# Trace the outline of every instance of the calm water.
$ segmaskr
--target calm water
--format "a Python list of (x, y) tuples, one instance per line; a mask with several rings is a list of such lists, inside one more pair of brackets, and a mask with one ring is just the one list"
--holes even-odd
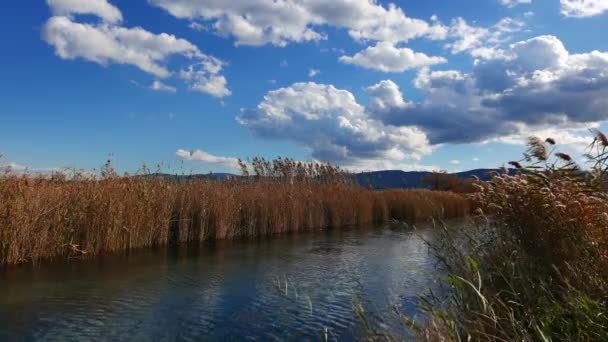
[(256, 241), (224, 242), (176, 249), (139, 252), (131, 255), (44, 266), (34, 269), (21, 267), (0, 273), (0, 341), (13, 340), (229, 340), (242, 339), (275, 340), (321, 340), (326, 333), (329, 339), (350, 340), (362, 334), (362, 323), (353, 309), (353, 304), (360, 303), (372, 319), (394, 333), (404, 333), (392, 308), (396, 305), (403, 313), (416, 314), (417, 297), (436, 285), (435, 262), (420, 237), (429, 238), (430, 230), (409, 231), (373, 228), (351, 229), (299, 234)]

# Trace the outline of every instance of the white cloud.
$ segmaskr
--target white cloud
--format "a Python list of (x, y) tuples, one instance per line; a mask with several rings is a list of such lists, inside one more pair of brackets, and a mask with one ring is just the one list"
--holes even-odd
[(449, 30), (449, 35), (454, 41), (445, 45), (454, 54), (466, 52), (471, 54), (475, 58), (489, 59), (504, 58), (504, 51), (499, 47), (509, 40), (511, 35), (522, 30), (525, 25), (522, 21), (508, 17), (501, 19), (501, 20), (491, 27), (487, 28), (469, 25), (463, 18), (457, 18), (452, 21)]
[(214, 155), (202, 150), (198, 149), (193, 151), (189, 151), (182, 149), (177, 149), (176, 154), (179, 158), (190, 161), (198, 161), (210, 164), (225, 166), (234, 169), (238, 169), (238, 160), (237, 158), (218, 156)]
[(111, 4), (106, 0), (47, 0), (47, 3), (51, 9), (52, 13), (56, 16), (68, 16), (86, 14), (92, 14), (97, 16), (109, 23), (120, 23), (123, 19), (122, 14), (119, 9)]
[(499, 3), (504, 6), (511, 8), (521, 4), (529, 4), (533, 1), (531, 0), (499, 0)]
[(256, 108), (243, 110), (237, 121), (258, 135), (267, 138), (291, 140), (310, 150), (313, 158), (324, 161), (332, 161), (344, 165), (366, 163), (379, 160), (397, 162), (417, 155), (430, 153), (431, 149), (424, 134), (415, 127), (398, 127), (386, 126), (369, 115), (364, 106), (360, 105), (349, 91), (338, 89), (331, 85), (311, 83), (297, 83), (285, 88), (281, 88), (267, 93), (262, 102)]
[(402, 9), (391, 3), (386, 8), (375, 1), (365, 0), (340, 0), (332, 1), (306, 0), (286, 0), (282, 1), (250, 0), (217, 1), (197, 0), (147, 0), (152, 4), (161, 7), (176, 17), (196, 21), (211, 22), (216, 34), (234, 37), (237, 45), (261, 45), (270, 44), (283, 46), (291, 42), (315, 41), (326, 39), (326, 35), (318, 29), (325, 25), (347, 29), (352, 39), (397, 42), (405, 42), (414, 38), (427, 37), (433, 39), (445, 39), (446, 29), (438, 23), (430, 24), (423, 20), (407, 17)]
[(193, 45), (187, 41), (168, 34), (155, 35), (141, 28), (135, 28), (129, 29), (121, 27), (103, 25), (97, 26), (73, 22), (67, 17), (57, 16), (49, 19), (44, 28), (43, 34), (46, 42), (55, 47), (55, 51), (58, 56), (65, 59), (72, 59), (81, 58), (104, 65), (113, 63), (134, 65), (144, 71), (159, 77), (167, 77), (171, 74), (162, 63), (171, 55), (178, 54), (191, 58), (200, 56), (200, 51)]
[(461, 161), (459, 160), (450, 160), (450, 162), (449, 163), (453, 165), (457, 165), (461, 164)]
[(398, 48), (389, 42), (378, 42), (375, 46), (371, 46), (353, 56), (342, 56), (339, 60), (344, 63), (358, 65), (369, 69), (373, 69), (385, 72), (402, 72), (411, 69), (419, 68), (447, 62), (446, 58), (440, 57), (431, 57), (423, 53), (415, 52), (409, 48)]
[(532, 133), (548, 133), (570, 148), (578, 150), (589, 142), (581, 130), (608, 119), (608, 53), (596, 51), (572, 55), (557, 37), (541, 36), (511, 44), (498, 46), (502, 51), (500, 56), (475, 62), (470, 73), (454, 70), (431, 71), (427, 68), (421, 69), (413, 83), (422, 93), (421, 100), (417, 102), (407, 99), (394, 81), (384, 80), (367, 88), (368, 106), (361, 105), (351, 92), (330, 85), (313, 83), (300, 83), (268, 92), (256, 108), (244, 109), (236, 119), (239, 123), (261, 137), (292, 141), (309, 150), (314, 159), (333, 162), (359, 169), (390, 168), (430, 153), (436, 146), (447, 143), (498, 142), (520, 141)]
[(392, 110), (396, 108), (405, 108), (409, 106), (413, 106), (413, 103), (405, 101), (397, 84), (390, 80), (383, 80), (376, 84), (367, 88), (366, 91), (370, 98), (370, 109), (376, 112), (379, 112), (387, 110)]
[[(4, 160), (0, 154), (0, 177), (4, 175), (16, 175), (23, 176), (21, 175), (38, 176), (49, 176), (55, 174), (61, 173), (66, 175), (70, 175), (70, 168), (46, 167), (33, 167), (17, 163)], [(81, 170), (75, 170), (84, 174), (86, 174)]]
[(608, 119), (608, 53), (596, 51), (580, 54), (570, 54), (558, 38), (551, 36), (540, 36), (503, 47), (504, 53), (501, 57), (476, 62), (471, 72), (467, 73), (455, 70), (431, 71), (423, 67), (413, 83), (423, 93), (420, 102), (408, 100), (393, 81), (385, 80), (366, 88), (370, 104), (362, 106), (349, 91), (337, 89), (333, 86), (313, 83), (298, 83), (269, 92), (256, 108), (243, 110), (237, 119), (239, 123), (262, 137), (293, 141), (310, 150), (314, 158), (349, 165), (369, 165), (383, 161), (394, 164), (430, 153), (434, 147), (446, 143), (463, 143), (520, 140), (534, 132), (563, 132), (564, 144), (581, 147), (588, 142), (578, 130)]
[[(43, 39), (50, 45), (54, 47), (56, 55), (61, 58), (70, 60), (80, 58), (103, 65), (116, 64), (132, 65), (158, 78), (166, 78), (175, 74), (167, 67), (170, 56), (182, 56), (203, 70), (189, 79), (191, 89), (199, 90), (215, 96), (226, 96), (231, 93), (227, 88), (225, 78), (220, 75), (224, 63), (213, 57), (203, 53), (193, 44), (188, 41), (166, 33), (154, 34), (140, 27), (128, 28), (117, 25), (121, 20), (114, 19), (117, 15), (110, 15), (116, 11), (123, 18), (119, 10), (105, 1), (49, 0), (49, 4), (54, 13), (65, 13), (66, 15), (87, 13), (99, 16), (107, 22), (99, 23), (77, 23), (72, 16), (57, 15), (50, 18), (43, 27)], [(152, 89), (159, 90), (172, 91), (170, 87), (163, 87), (159, 80), (152, 83)]]
[(578, 18), (595, 16), (603, 13), (608, 10), (608, 1), (604, 0), (560, 0), (561, 6), (561, 12), (564, 16), (571, 17), (578, 17)]
[(406, 162), (398, 162), (387, 160), (359, 160), (349, 163), (340, 165), (342, 168), (351, 172), (365, 172), (379, 170), (390, 170), (413, 171), (425, 171), (432, 172), (441, 170), (441, 167), (434, 165), (429, 165)]
[(473, 160), (471, 161), (475, 162), (479, 162), (480, 160), (480, 158), (475, 157), (471, 159)]
[(151, 89), (157, 91), (168, 92), (173, 93), (177, 92), (177, 88), (168, 85), (158, 80), (156, 80), (148, 87)]
[(591, 123), (577, 124), (573, 124), (569, 127), (565, 129), (558, 127), (549, 127), (537, 129), (531, 129), (520, 123), (520, 133), (509, 135), (493, 139), (493, 141), (509, 144), (518, 145), (522, 145), (526, 144), (528, 137), (533, 136), (539, 137), (543, 140), (550, 138), (554, 139), (560, 148), (564, 146), (576, 151), (578, 155), (583, 154), (593, 141), (593, 135), (589, 133), (589, 129), (593, 128), (597, 128), (601, 125), (597, 122), (589, 122)]
[(309, 69), (308, 74), (309, 77), (312, 78), (318, 75), (319, 73), (320, 75), (320, 70), (318, 69)]
[(389, 101), (379, 110), (370, 106), (374, 116), (386, 125), (418, 127), (425, 133), (431, 144), (477, 142), (500, 137), (519, 137), (530, 132), (549, 129), (570, 131), (608, 119), (608, 53), (596, 51), (579, 54), (570, 54), (559, 39), (553, 36), (541, 36), (516, 43), (504, 48), (504, 57), (477, 62), (471, 72), (422, 70), (414, 82), (415, 86), (423, 92), (423, 101), (405, 106), (398, 103), (407, 102), (398, 90), (392, 89), (392, 98), (401, 99), (391, 106)]
[(210, 57), (205, 57), (204, 60), (196, 65), (191, 65), (186, 69), (180, 71), (180, 78), (187, 81), (191, 90), (206, 93), (215, 97), (221, 98), (231, 95), (231, 91), (227, 87), (227, 82), (224, 76), (217, 74), (222, 70), (224, 63), (216, 58)]

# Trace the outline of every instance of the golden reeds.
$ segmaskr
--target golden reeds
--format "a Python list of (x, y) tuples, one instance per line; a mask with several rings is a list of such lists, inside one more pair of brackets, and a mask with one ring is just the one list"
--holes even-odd
[(434, 249), (446, 267), (452, 291), (446, 300), (436, 301), (434, 306), (430, 306), (431, 322), (422, 330), (421, 339), (431, 341), (448, 340), (537, 341), (608, 341), (608, 139), (600, 131), (594, 131), (594, 141), (587, 156), (592, 166), (590, 170), (582, 170), (570, 155), (553, 151), (556, 140), (531, 138), (525, 164), (513, 163), (518, 169), (517, 175), (497, 174), (490, 182), (476, 182), (479, 191), (472, 196), (480, 221), (455, 231), (445, 228)]
[(332, 228), (350, 225), (364, 225), (392, 220), (422, 220), (437, 214), (446, 218), (464, 216), (468, 211), (468, 200), (453, 193), (422, 190), (374, 191), (353, 185), (339, 169), (326, 165), (303, 164), (284, 159), (272, 162), (256, 159), (251, 177), (220, 181), (200, 179), (168, 180), (162, 177), (118, 177), (109, 165), (104, 168), (104, 177), (99, 179), (77, 176), (71, 179), (60, 175), (40, 177), (13, 175), (0, 176), (0, 266), (31, 262), (58, 257), (91, 256), (146, 247), (186, 242), (199, 242), (204, 240), (262, 236), (280, 233)]

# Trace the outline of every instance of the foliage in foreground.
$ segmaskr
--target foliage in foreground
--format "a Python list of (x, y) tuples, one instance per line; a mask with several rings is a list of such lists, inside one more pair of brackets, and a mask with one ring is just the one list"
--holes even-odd
[(394, 219), (416, 221), (439, 214), (446, 218), (462, 216), (469, 212), (467, 199), (453, 193), (426, 191), (373, 191), (353, 185), (346, 174), (331, 165), (298, 163), (288, 159), (269, 161), (256, 159), (249, 165), (241, 163), (245, 177), (226, 181), (195, 179), (180, 181), (168, 181), (160, 177), (145, 177), (117, 176), (109, 163), (101, 170), (102, 178), (78, 175), (69, 178), (59, 173), (51, 177), (8, 174), (0, 177), (0, 267), (58, 257), (82, 257), (183, 242), (199, 242), (204, 240), (262, 236), (271, 234), (331, 228), (349, 225), (364, 225)]
[(601, 132), (595, 132), (595, 140), (587, 157), (592, 163), (591, 171), (581, 171), (569, 155), (554, 152), (554, 139), (540, 140), (532, 137), (524, 161), (510, 163), (521, 171), (517, 176), (497, 175), (488, 183), (478, 182), (479, 191), (472, 197), (477, 206), (478, 221), (468, 232), (444, 230), (442, 239), (433, 247), (447, 269), (453, 290), (445, 302), (435, 300), (426, 308), (431, 314), (432, 319), (426, 328), (421, 330), (419, 335), (422, 340), (567, 341), (608, 341), (608, 200), (605, 183), (608, 166), (608, 140)]

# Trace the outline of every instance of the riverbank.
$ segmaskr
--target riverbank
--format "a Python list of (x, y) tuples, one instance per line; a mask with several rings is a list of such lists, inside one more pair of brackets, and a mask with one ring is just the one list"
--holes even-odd
[(250, 238), (282, 233), (335, 228), (348, 225), (365, 225), (393, 220), (420, 221), (435, 217), (452, 218), (465, 216), (469, 211), (468, 200), (456, 194), (423, 190), (407, 190), (373, 191), (338, 180), (328, 181), (257, 178), (245, 181), (232, 180), (218, 181), (204, 180), (168, 181), (161, 178), (121, 177), (114, 176), (103, 179), (67, 179), (63, 177), (34, 177), (7, 175), (0, 179), (0, 267), (57, 258), (87, 257), (167, 244), (222, 239)]

